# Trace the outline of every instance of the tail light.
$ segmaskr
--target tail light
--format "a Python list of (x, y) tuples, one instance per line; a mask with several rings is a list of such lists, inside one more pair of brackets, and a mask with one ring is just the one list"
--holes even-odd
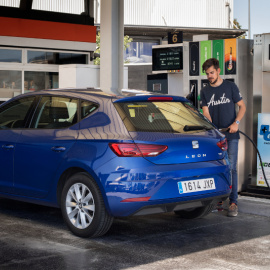
[(110, 143), (109, 146), (116, 155), (120, 157), (151, 157), (159, 155), (165, 151), (166, 151), (168, 147), (163, 145), (140, 144), (128, 143)]
[(219, 141), (217, 144), (219, 148), (223, 151), (226, 151), (228, 148), (227, 139), (226, 139)]

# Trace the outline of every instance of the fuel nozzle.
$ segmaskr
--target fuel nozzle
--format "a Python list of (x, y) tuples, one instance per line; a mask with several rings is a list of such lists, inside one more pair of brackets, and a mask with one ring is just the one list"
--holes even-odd
[(226, 133), (225, 132), (229, 131), (229, 128), (222, 128), (218, 130), (222, 133)]

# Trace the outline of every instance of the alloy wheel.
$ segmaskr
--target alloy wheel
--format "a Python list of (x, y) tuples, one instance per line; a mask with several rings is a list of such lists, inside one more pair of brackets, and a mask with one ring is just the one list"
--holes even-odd
[(91, 192), (87, 186), (81, 183), (76, 183), (69, 188), (66, 198), (66, 210), (68, 217), (70, 221), (76, 228), (80, 229), (84, 229), (88, 227), (92, 222), (94, 217), (95, 211), (95, 204), (93, 196)]

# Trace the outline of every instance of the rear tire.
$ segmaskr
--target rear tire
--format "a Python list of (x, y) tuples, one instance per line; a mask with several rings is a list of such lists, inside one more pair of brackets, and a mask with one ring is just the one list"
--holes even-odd
[(61, 196), (61, 209), (64, 220), (71, 232), (80, 237), (97, 237), (105, 234), (110, 228), (113, 221), (113, 217), (109, 215), (106, 209), (101, 192), (98, 186), (94, 180), (88, 174), (84, 173), (77, 173), (69, 178), (65, 184)]
[(189, 209), (176, 211), (174, 213), (180, 217), (183, 218), (188, 219), (192, 219), (201, 218), (209, 214), (214, 209), (216, 205), (214, 204), (211, 204), (201, 207)]

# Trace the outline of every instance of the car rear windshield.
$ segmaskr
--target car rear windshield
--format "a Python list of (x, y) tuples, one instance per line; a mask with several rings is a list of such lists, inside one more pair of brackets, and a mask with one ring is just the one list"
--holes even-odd
[[(114, 104), (128, 131), (156, 132), (177, 133), (192, 133), (200, 131), (204, 129), (208, 130), (214, 128), (212, 124), (205, 119), (202, 114), (200, 114), (198, 110), (189, 103), (181, 102), (148, 102), (150, 101), (142, 102), (132, 102), (120, 103), (114, 103)], [(191, 127), (193, 128), (186, 128)]]

